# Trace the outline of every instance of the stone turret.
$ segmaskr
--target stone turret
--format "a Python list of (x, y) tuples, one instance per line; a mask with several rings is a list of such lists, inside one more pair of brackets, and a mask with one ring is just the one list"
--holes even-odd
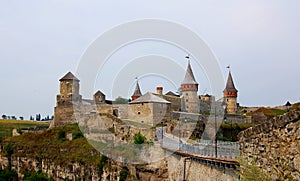
[(227, 83), (225, 88), (224, 91), (223, 90), (226, 106), (226, 113), (229, 114), (237, 114), (238, 109), (237, 102), (238, 91), (235, 87), (232, 76), (230, 70), (229, 73)]
[(59, 80), (60, 82), (60, 93), (61, 94), (57, 95), (57, 104), (70, 103), (71, 101), (78, 102), (76, 101), (81, 101), (81, 96), (79, 93), (79, 82), (80, 80), (74, 76), (71, 72), (68, 72), (66, 75)]
[[(198, 94), (197, 95), (198, 89), (198, 85), (199, 85), (196, 81), (189, 61), (188, 64), (186, 72), (185, 77), (181, 85), (182, 93), (182, 110), (187, 112), (194, 113), (199, 113), (200, 109)], [(186, 58), (189, 59), (188, 55)]]
[(71, 72), (68, 72), (65, 76), (60, 79), (60, 92), (57, 96), (57, 104), (55, 108), (54, 109), (54, 120), (51, 122), (50, 127), (59, 126), (74, 123), (76, 122), (74, 107), (80, 105), (82, 102), (82, 97), (79, 93), (79, 84), (80, 80), (74, 76)]
[(93, 97), (96, 104), (97, 103), (105, 103), (106, 97), (104, 93), (102, 93), (99, 89), (94, 95)]
[(131, 95), (132, 101), (133, 101), (142, 96), (142, 95), (138, 81), (137, 81), (136, 85), (135, 90), (132, 96)]

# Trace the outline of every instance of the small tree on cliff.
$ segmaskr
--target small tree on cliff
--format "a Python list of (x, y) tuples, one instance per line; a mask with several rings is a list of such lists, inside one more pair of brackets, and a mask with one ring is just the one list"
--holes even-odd
[(4, 150), (7, 156), (8, 160), (8, 170), (11, 170), (11, 156), (13, 153), (13, 146), (9, 143), (4, 146)]
[(145, 142), (146, 138), (146, 137), (139, 132), (138, 134), (134, 136), (134, 144), (143, 144)]

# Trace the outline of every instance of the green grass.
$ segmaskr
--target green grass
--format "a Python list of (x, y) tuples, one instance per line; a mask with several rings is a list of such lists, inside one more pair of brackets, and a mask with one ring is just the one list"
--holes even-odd
[(126, 124), (134, 127), (141, 128), (151, 129), (153, 127), (147, 124), (144, 124), (137, 122), (126, 119), (122, 119), (122, 121)]
[(250, 113), (247, 113), (248, 116), (252, 116), (255, 113), (262, 112), (265, 116), (270, 117), (274, 117), (276, 116), (285, 114), (288, 111), (274, 108), (266, 108), (262, 107), (255, 111)]
[(28, 128), (38, 126), (43, 126), (48, 127), (49, 125), (49, 123), (36, 122), (32, 121), (18, 120), (6, 120), (0, 119), (0, 140), (2, 140), (8, 137), (11, 137), (12, 135), (12, 131), (13, 129)]
[(27, 157), (45, 159), (49, 160), (53, 160), (57, 165), (63, 165), (76, 162), (97, 165), (99, 161), (99, 154), (87, 141), (84, 137), (80, 137), (71, 141), (63, 138), (58, 139), (59, 132), (64, 131), (67, 135), (68, 133), (79, 134), (80, 132), (77, 124), (72, 124), (60, 127), (59, 127), (44, 131), (41, 133), (25, 133), (20, 136), (15, 137), (11, 137), (3, 141), (4, 146), (9, 143), (13, 146), (14, 150), (13, 156)]

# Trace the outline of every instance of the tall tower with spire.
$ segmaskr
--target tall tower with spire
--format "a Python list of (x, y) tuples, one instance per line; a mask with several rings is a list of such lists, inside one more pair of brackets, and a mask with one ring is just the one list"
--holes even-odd
[(137, 79), (135, 90), (132, 96), (131, 95), (132, 101), (133, 101), (142, 96), (140, 88), (138, 81)]
[(182, 93), (182, 110), (191, 113), (199, 113), (200, 109), (200, 107), (198, 95), (198, 85), (200, 85), (196, 82), (190, 63), (189, 56), (186, 56), (187, 61), (188, 59), (188, 64), (186, 72), (185, 77), (181, 85)]
[(237, 114), (238, 109), (237, 102), (238, 91), (235, 87), (231, 73), (231, 71), (229, 71), (229, 73), (227, 83), (225, 88), (223, 92), (224, 93), (224, 97), (226, 105), (226, 113), (229, 114)]

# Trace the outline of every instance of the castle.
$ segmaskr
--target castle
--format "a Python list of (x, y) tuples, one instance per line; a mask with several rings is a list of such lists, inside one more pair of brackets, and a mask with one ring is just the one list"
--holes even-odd
[[(54, 119), (51, 124), (51, 127), (63, 125), (78, 122), (78, 119), (84, 119), (84, 117), (92, 113), (104, 113), (114, 115), (121, 119), (126, 119), (148, 125), (154, 126), (163, 122), (167, 122), (174, 118), (175, 113), (187, 113), (197, 115), (204, 113), (209, 113), (213, 102), (216, 102), (214, 96), (208, 95), (198, 95), (198, 84), (193, 73), (190, 62), (188, 62), (185, 76), (181, 84), (181, 95), (178, 95), (170, 91), (163, 95), (163, 87), (156, 87), (157, 92), (155, 93), (148, 92), (143, 95), (138, 81), (136, 82), (136, 86), (133, 94), (131, 97), (132, 101), (127, 104), (113, 104), (113, 102), (106, 99), (105, 94), (99, 90), (93, 95), (93, 99), (83, 99), (79, 92), (80, 87), (79, 82), (81, 81), (70, 72), (60, 79), (60, 92), (57, 96), (56, 106), (54, 112)], [(238, 114), (237, 91), (234, 84), (230, 70), (229, 72), (227, 83), (223, 92), (225, 97), (222, 99), (226, 104), (226, 108), (225, 113), (229, 115), (234, 115)]]

